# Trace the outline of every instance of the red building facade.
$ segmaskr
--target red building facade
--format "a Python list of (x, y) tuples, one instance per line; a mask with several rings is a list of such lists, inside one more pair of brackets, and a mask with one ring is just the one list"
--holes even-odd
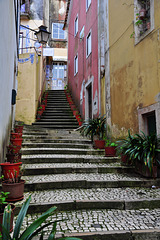
[(67, 2), (68, 4), (66, 16), (65, 25), (64, 24), (65, 30), (68, 26), (68, 85), (71, 92), (74, 100), (76, 104), (79, 108), (82, 116), (85, 119), (96, 117), (99, 113), (99, 91), (98, 68), (98, 8), (97, 10), (98, 5), (97, 0), (72, 0)]

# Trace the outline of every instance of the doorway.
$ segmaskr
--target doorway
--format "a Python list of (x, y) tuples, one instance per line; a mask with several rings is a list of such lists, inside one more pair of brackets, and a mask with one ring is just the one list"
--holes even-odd
[(93, 117), (93, 106), (92, 108), (93, 99), (92, 101), (93, 97), (92, 83), (90, 83), (86, 86), (85, 97), (86, 95), (85, 100), (85, 119), (92, 119)]

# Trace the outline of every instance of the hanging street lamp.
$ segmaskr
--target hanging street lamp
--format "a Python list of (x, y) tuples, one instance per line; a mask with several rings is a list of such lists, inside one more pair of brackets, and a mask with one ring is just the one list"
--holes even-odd
[(35, 32), (35, 34), (37, 37), (39, 43), (46, 44), (49, 38), (49, 36), (51, 33), (47, 31), (47, 27), (43, 25), (42, 25), (39, 27), (39, 31), (37, 32)]

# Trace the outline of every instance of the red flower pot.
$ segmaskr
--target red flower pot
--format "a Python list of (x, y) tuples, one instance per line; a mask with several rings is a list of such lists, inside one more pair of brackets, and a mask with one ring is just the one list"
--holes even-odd
[(15, 132), (18, 133), (22, 133), (23, 131), (23, 127), (25, 126), (16, 126), (15, 128)]
[(15, 154), (19, 153), (19, 152), (21, 148), (21, 146), (19, 145), (13, 146), (15, 145), (10, 145), (6, 148), (8, 148), (8, 153), (12, 153)]
[(81, 125), (82, 127), (82, 122), (81, 121), (78, 122), (80, 127)]
[(76, 116), (77, 112), (77, 110), (73, 110), (73, 115)]
[(24, 188), (25, 180), (20, 180), (20, 182), (18, 183), (6, 183), (4, 180), (2, 183), (2, 191), (7, 192), (9, 192), (8, 198), (6, 200), (9, 202), (16, 202), (22, 200), (24, 197)]
[(105, 148), (105, 156), (114, 157), (116, 156), (116, 147), (110, 146), (106, 147)]
[(74, 111), (74, 110), (77, 111), (76, 108), (77, 107), (73, 104), (74, 105), (70, 105), (71, 110)]
[(42, 110), (38, 110), (37, 113), (37, 114), (41, 116), (43, 113), (43, 108)]
[(94, 140), (94, 146), (95, 148), (104, 149), (105, 145), (105, 140)]
[[(10, 232), (14, 231), (13, 230), (13, 223), (14, 213), (15, 207), (12, 203), (11, 205), (11, 209), (12, 209), (11, 215), (10, 226)], [(5, 213), (0, 213), (0, 224), (2, 224), (3, 220), (3, 214)], [(0, 226), (0, 231), (2, 234), (2, 226)]]
[(45, 111), (45, 105), (41, 105), (43, 111), (44, 109)]
[(22, 133), (17, 133), (11, 132), (11, 138), (15, 139), (18, 138), (22, 138)]
[(21, 138), (13, 139), (12, 137), (10, 140), (13, 145), (16, 146), (21, 146), (22, 144), (23, 139)]
[(5, 179), (9, 179), (16, 178), (19, 176), (20, 167), (22, 163), (23, 162), (16, 163), (4, 162), (6, 163), (1, 163), (0, 165), (2, 169), (2, 173), (3, 173)]

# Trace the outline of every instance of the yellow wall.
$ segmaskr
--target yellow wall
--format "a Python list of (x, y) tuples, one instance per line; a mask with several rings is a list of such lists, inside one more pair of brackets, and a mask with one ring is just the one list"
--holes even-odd
[(109, 26), (110, 58), (110, 74), (111, 96), (111, 118), (113, 129), (113, 134), (118, 136), (130, 129), (134, 132), (138, 132), (138, 120), (137, 109), (138, 107), (142, 108), (150, 105), (156, 103), (156, 97), (160, 91), (160, 87), (159, 70), (160, 62), (158, 62), (160, 58), (160, 41), (157, 37), (157, 30), (160, 24), (160, 4), (158, 0), (155, 0), (155, 30), (153, 31), (139, 43), (135, 46), (135, 39), (130, 37), (134, 30), (134, 26), (133, 22), (134, 18), (134, 0), (109, 0)]
[[(38, 104), (38, 100), (41, 92), (42, 82), (42, 62), (41, 57), (36, 58), (36, 53), (34, 53), (34, 61), (32, 64), (30, 60), (24, 63), (19, 63), (18, 70), (18, 87), (17, 92), (16, 113), (16, 117), (15, 117), (17, 121), (23, 121), (27, 124), (30, 124), (35, 121), (35, 117)], [(22, 54), (20, 55), (20, 59), (25, 59), (29, 57), (30, 56), (27, 52), (26, 54)]]

